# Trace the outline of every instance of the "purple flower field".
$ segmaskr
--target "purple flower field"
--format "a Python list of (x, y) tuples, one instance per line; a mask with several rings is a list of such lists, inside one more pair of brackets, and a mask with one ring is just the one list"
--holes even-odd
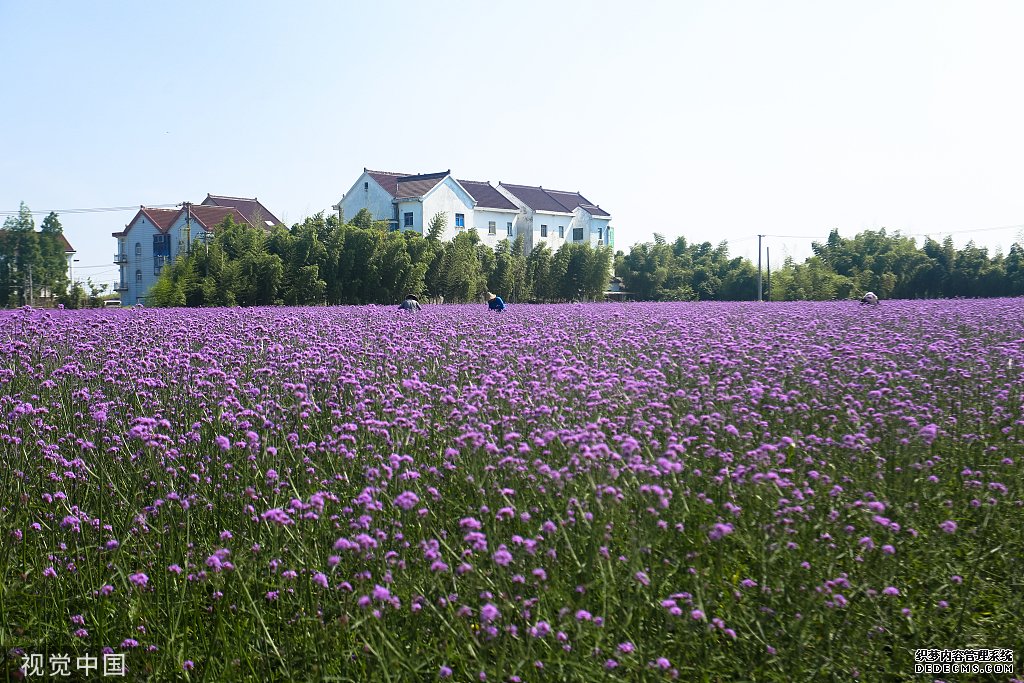
[(479, 305), (430, 307), (414, 315), (390, 307), (0, 312), (0, 642), (7, 675), (16, 677), (27, 652), (126, 653), (130, 680), (709, 681), (925, 680), (913, 675), (915, 648), (1006, 648), (1024, 652), (1024, 300), (926, 302), (754, 304), (713, 303), (517, 306), (495, 316)]

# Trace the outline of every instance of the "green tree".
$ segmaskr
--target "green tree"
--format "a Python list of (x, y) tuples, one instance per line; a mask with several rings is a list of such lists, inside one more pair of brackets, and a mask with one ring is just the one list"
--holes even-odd
[(440, 240), (444, 233), (447, 227), (447, 214), (438, 211), (431, 219), (428, 226), (427, 238), (436, 241)]

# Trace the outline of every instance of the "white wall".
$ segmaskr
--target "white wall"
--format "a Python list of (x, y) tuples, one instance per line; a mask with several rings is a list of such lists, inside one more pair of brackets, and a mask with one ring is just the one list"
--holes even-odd
[[(427, 225), (438, 212), (446, 215), (448, 219), (447, 228), (443, 240), (450, 240), (461, 231), (456, 230), (455, 221), (455, 213), (462, 213), (465, 219), (464, 232), (476, 226), (479, 234), (480, 230), (479, 225), (473, 226), (474, 216), (473, 206), (475, 202), (449, 175), (422, 198), (422, 214)], [(486, 232), (486, 222), (483, 230)]]
[[(532, 225), (534, 246), (541, 244), (545, 244), (554, 252), (567, 242), (571, 242), (571, 224), (574, 217), (568, 214), (559, 214), (540, 211), (535, 211), (533, 217)], [(541, 237), (541, 225), (547, 225), (547, 237)], [(564, 238), (559, 238), (558, 226), (563, 226)]]
[[(507, 239), (511, 242), (515, 240), (518, 223), (519, 213), (509, 210), (505, 211), (490, 209), (478, 209), (473, 212), (473, 222), (481, 239), (481, 242), (493, 248), (503, 239)], [(488, 224), (492, 220), (496, 225), (496, 234), (492, 236), (488, 234)], [(507, 225), (510, 221), (513, 225), (513, 235), (509, 236), (507, 230)]]
[(362, 208), (367, 208), (376, 220), (391, 220), (393, 216), (393, 208), (392, 197), (374, 180), (365, 171), (340, 203), (343, 213), (344, 220), (349, 223)]
[(598, 230), (600, 227), (600, 239), (604, 241), (602, 246), (613, 246), (608, 243), (607, 231), (610, 221), (610, 217), (593, 217), (590, 219), (591, 241), (592, 246), (598, 247)]
[[(425, 236), (426, 227), (423, 218), (424, 214), (422, 201), (414, 200), (406, 200), (398, 202), (398, 228), (399, 230), (416, 232)], [(408, 212), (413, 213), (413, 223), (410, 228), (405, 225), (404, 215)], [(429, 223), (429, 217), (426, 222)]]

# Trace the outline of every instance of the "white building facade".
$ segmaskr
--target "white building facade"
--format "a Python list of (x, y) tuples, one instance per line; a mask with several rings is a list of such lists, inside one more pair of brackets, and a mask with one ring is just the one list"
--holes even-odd
[(364, 169), (363, 173), (335, 206), (343, 220), (351, 220), (361, 209), (367, 209), (375, 220), (387, 220), (393, 229), (413, 231), (426, 236), (432, 218), (439, 214), (446, 217), (446, 230), (441, 239), (450, 239), (460, 232), (475, 228), (483, 243), (493, 247), (506, 238), (511, 241), (521, 236), (527, 253), (541, 243), (555, 250), (567, 243), (586, 243), (593, 247), (614, 246), (610, 214), (578, 193), (545, 189), (541, 187), (500, 183), (496, 187), (485, 181), (456, 180), (449, 171), (424, 174), (407, 174)]

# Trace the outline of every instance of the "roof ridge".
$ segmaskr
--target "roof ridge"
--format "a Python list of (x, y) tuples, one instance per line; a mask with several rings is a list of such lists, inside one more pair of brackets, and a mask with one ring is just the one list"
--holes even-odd
[(214, 195), (208, 192), (207, 196), (208, 198), (225, 199), (232, 199), (250, 201), (258, 201), (258, 198), (254, 197), (252, 198), (244, 197), (240, 197), (225, 195)]

